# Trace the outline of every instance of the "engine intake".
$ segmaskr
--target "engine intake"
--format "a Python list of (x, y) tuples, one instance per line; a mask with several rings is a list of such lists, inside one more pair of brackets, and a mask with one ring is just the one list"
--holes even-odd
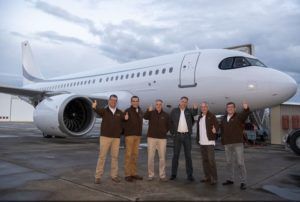
[(92, 102), (89, 98), (72, 94), (64, 94), (60, 95), (54, 96), (44, 100), (36, 106), (34, 113), (34, 122), (37, 127), (47, 135), (52, 135), (65, 137), (68, 136), (82, 136), (89, 132), (92, 128), (94, 124), (95, 120), (95, 115), (92, 108)]

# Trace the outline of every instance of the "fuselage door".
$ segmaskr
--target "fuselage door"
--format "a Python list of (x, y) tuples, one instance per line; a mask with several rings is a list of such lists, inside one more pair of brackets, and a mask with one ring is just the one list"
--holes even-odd
[(196, 69), (198, 60), (200, 53), (198, 52), (194, 52), (196, 53), (189, 53), (184, 56), (180, 69), (179, 82), (179, 87), (181, 88), (194, 87), (197, 85), (196, 80)]

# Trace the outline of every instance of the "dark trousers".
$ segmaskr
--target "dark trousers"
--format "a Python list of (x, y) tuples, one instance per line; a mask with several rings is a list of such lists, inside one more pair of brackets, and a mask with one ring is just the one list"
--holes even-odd
[(200, 149), (201, 149), (202, 158), (203, 172), (204, 170), (205, 179), (207, 179), (213, 182), (217, 181), (217, 173), (215, 159), (214, 149), (214, 145), (201, 145)]
[(175, 176), (177, 175), (178, 166), (178, 162), (180, 154), (181, 149), (181, 145), (183, 145), (185, 157), (186, 167), (186, 171), (187, 177), (192, 177), (193, 175), (193, 170), (191, 152), (191, 136), (188, 134), (185, 135), (177, 134), (174, 137), (174, 147), (173, 151), (172, 168), (172, 175)]

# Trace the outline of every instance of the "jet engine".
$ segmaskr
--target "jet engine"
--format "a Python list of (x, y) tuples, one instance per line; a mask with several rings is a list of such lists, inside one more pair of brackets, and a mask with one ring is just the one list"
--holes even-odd
[(51, 97), (45, 99), (37, 105), (34, 111), (33, 118), (35, 124), (43, 133), (44, 137), (58, 136), (60, 137), (73, 136), (77, 137), (82, 136), (88, 133), (93, 127), (95, 120), (95, 114), (92, 108), (92, 101), (88, 98), (83, 96), (72, 94), (64, 94)]

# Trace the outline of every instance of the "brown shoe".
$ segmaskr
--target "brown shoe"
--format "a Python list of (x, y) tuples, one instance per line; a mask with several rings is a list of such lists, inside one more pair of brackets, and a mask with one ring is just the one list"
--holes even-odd
[(94, 184), (95, 183), (96, 184), (100, 184), (101, 182), (100, 178), (95, 178)]
[(210, 181), (209, 179), (205, 178), (203, 179), (201, 179), (200, 182), (202, 183), (206, 183)]
[(138, 175), (130, 176), (133, 178), (131, 179), (139, 180), (143, 180), (143, 177)]
[(113, 180), (111, 181), (114, 181), (116, 183), (120, 183), (122, 181), (118, 178), (120, 177), (115, 177), (111, 179)]
[(165, 176), (164, 178), (160, 178), (160, 182), (167, 182), (168, 180)]
[(124, 178), (126, 179), (125, 180), (128, 182), (133, 182), (133, 177), (132, 176), (128, 176)]

